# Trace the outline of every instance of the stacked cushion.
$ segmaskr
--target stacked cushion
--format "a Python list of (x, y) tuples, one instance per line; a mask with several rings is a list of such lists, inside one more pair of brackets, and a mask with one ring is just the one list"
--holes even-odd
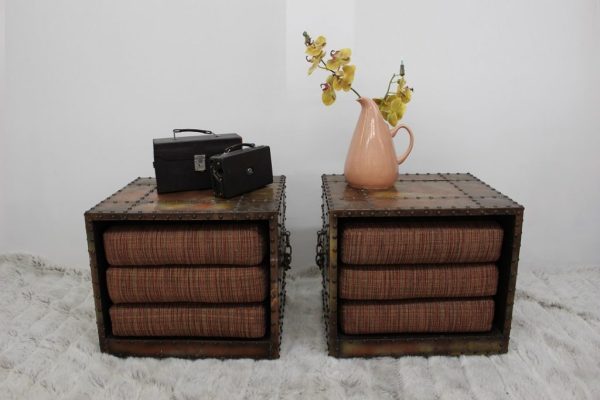
[(496, 261), (499, 257), (501, 252), (503, 232), (501, 227), (493, 221), (431, 222), (399, 222), (360, 222), (348, 223), (342, 235), (342, 262), (348, 264), (361, 264), (372, 265), (399, 264), (456, 263), (483, 262)]
[(492, 327), (494, 312), (494, 296), (497, 290), (499, 274), (496, 263), (501, 256), (503, 231), (500, 225), (491, 220), (465, 221), (421, 221), (403, 222), (370, 220), (350, 222), (343, 226), (341, 237), (341, 249), (338, 293), (341, 300), (341, 328), (345, 334), (368, 334), (432, 332), (476, 332), (489, 331)]
[(260, 265), (244, 267), (234, 266), (172, 267), (130, 267), (108, 268), (107, 273), (107, 284), (110, 297), (114, 303), (192, 302), (219, 303), (234, 303), (259, 302), (265, 299), (267, 291), (267, 274), (265, 268)]
[(113, 334), (120, 336), (191, 336), (257, 338), (264, 336), (266, 327), (266, 318), (264, 306), (259, 304), (223, 305), (145, 305), (136, 304), (132, 305), (115, 305), (110, 308)]
[(465, 300), (411, 301), (387, 303), (357, 302), (343, 304), (341, 310), (341, 316), (345, 333), (350, 334), (403, 333), (434, 332), (473, 332), (490, 330), (494, 313), (494, 301), (490, 299), (469, 299)]
[(113, 334), (117, 336), (193, 336), (247, 338), (259, 338), (266, 334), (266, 309), (264, 301), (268, 294), (268, 271), (263, 263), (266, 252), (264, 233), (258, 224), (240, 223), (209, 223), (203, 224), (139, 225), (116, 225), (108, 228), (103, 235), (105, 256), (109, 266), (105, 273), (109, 297), (113, 303), (109, 311)]
[(183, 265), (206, 264), (255, 265), (261, 263), (265, 252), (265, 242), (259, 226), (254, 224), (226, 224), (192, 225), (130, 225), (116, 226), (109, 229), (104, 233), (104, 243), (107, 261), (111, 265), (119, 266), (140, 265)]
[(400, 267), (388, 266), (346, 266), (340, 269), (339, 288), (340, 297), (345, 299), (360, 300), (379, 300), (425, 298), (463, 297), (480, 296), (492, 296), (496, 293), (498, 280), (498, 271), (496, 265), (492, 263), (485, 264), (451, 264), (429, 265), (409, 265)]

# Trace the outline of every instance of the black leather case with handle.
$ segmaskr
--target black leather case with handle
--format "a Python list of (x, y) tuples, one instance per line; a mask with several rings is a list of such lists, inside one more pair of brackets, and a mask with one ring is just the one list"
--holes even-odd
[[(173, 129), (173, 138), (153, 139), (154, 155), (154, 164), (158, 193), (163, 193), (193, 190), (199, 190), (211, 188), (211, 180), (208, 168), (208, 162), (211, 156), (222, 153), (227, 148), (233, 145), (242, 143), (242, 138), (236, 134), (215, 134), (210, 131), (197, 129)], [(201, 135), (179, 137), (175, 135), (182, 132), (190, 132), (201, 133)]]
[(260, 188), (273, 182), (273, 178), (270, 149), (268, 146), (255, 146), (254, 144), (242, 143), (230, 147), (222, 154), (211, 157), (209, 162), (213, 189), (216, 196), (220, 197), (229, 198)]

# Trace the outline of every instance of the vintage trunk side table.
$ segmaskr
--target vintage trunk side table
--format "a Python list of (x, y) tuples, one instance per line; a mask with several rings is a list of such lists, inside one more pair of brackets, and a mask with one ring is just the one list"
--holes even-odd
[(384, 190), (354, 189), (347, 184), (343, 175), (322, 175), (322, 214), (323, 228), (318, 233), (317, 262), (322, 272), (324, 317), (329, 355), (337, 357), (366, 357), (379, 356), (488, 354), (507, 352), (509, 341), (523, 219), (523, 207), (470, 174), (401, 174), (394, 187)]
[[(289, 234), (285, 226), (285, 176), (277, 176), (272, 184), (258, 190), (230, 199), (215, 198), (210, 190), (163, 194), (157, 194), (155, 178), (138, 178), (84, 213), (100, 347), (101, 351), (121, 356), (247, 358), (279, 358), (285, 296), (285, 275), (291, 261)], [(226, 242), (229, 236), (239, 241), (232, 244)], [(251, 247), (251, 243), (260, 243), (260, 250)], [(142, 262), (136, 264), (133, 257), (141, 257)]]

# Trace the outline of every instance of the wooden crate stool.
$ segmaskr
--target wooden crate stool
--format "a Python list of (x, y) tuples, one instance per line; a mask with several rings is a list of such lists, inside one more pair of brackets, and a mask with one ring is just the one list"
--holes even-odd
[(285, 272), (291, 260), (289, 233), (285, 228), (285, 177), (279, 176), (268, 187), (231, 199), (216, 199), (209, 190), (158, 195), (154, 178), (138, 178), (85, 213), (85, 218), (100, 345), (102, 351), (121, 356), (252, 358), (278, 358), (285, 296)]
[(347, 185), (343, 175), (323, 175), (323, 228), (319, 233), (317, 261), (322, 270), (323, 286), (323, 301), (329, 354), (338, 357), (396, 356), (414, 354), (485, 354), (506, 352), (508, 348), (523, 217), (523, 207), (469, 174), (413, 174), (400, 176), (394, 187), (386, 190), (359, 190)]

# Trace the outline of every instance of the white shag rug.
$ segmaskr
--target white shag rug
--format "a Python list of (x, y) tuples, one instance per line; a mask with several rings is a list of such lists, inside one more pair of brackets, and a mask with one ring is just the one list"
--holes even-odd
[(321, 284), (316, 267), (292, 270), (289, 276), (281, 359), (273, 361), (232, 360), (224, 361), (210, 359), (198, 360), (133, 358), (123, 359), (100, 353), (97, 340), (90, 276), (87, 269), (69, 269), (50, 264), (39, 258), (21, 255), (0, 256), (0, 399), (75, 399), (98, 398), (123, 399), (351, 399), (600, 399), (600, 269), (575, 269), (562, 273), (520, 272), (509, 353), (501, 356), (421, 357), (358, 359), (334, 359), (326, 355), (321, 307)]

